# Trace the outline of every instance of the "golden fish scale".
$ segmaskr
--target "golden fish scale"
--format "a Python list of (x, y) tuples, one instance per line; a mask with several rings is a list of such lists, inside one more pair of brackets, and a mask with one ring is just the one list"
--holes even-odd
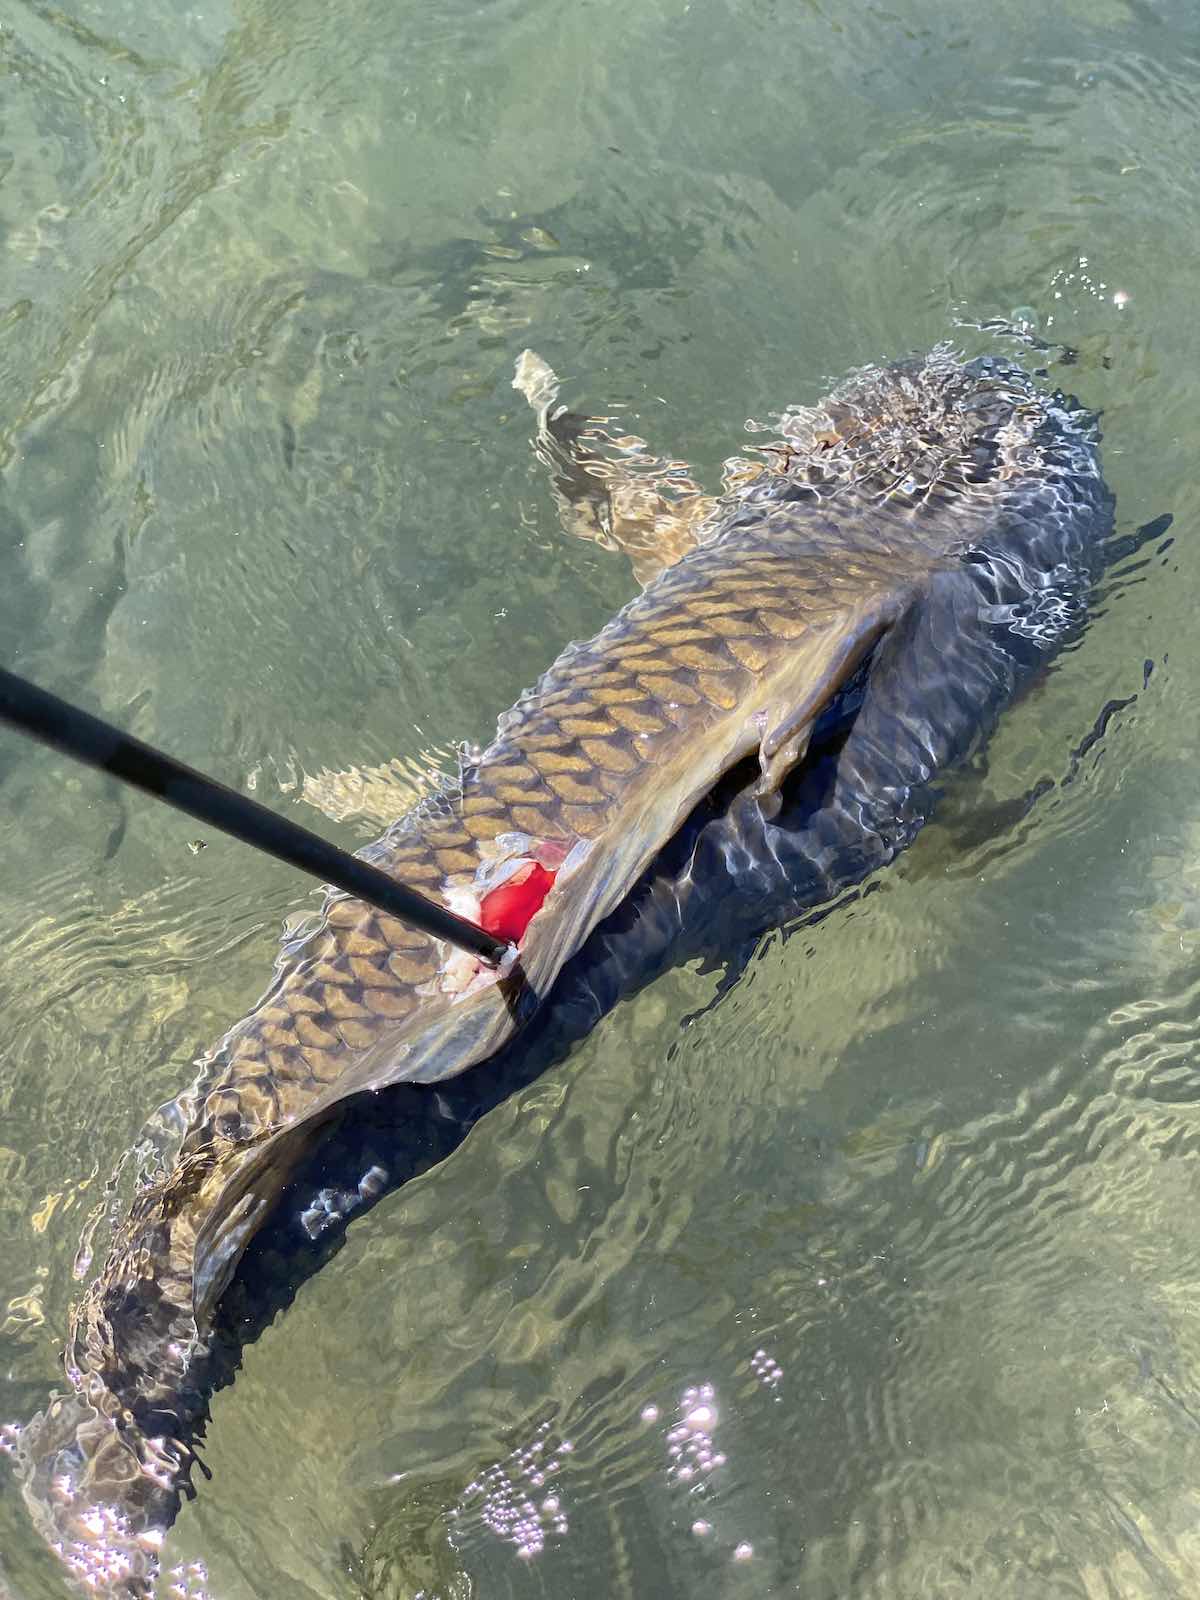
[[(368, 853), (377, 864), (430, 895), (469, 883), (496, 835), (512, 830), (546, 838), (599, 840), (618, 816), (637, 814), (637, 788), (655, 783), (657, 771), (743, 711), (751, 679), (791, 652), (809, 629), (828, 625), (871, 593), (894, 591), (927, 570), (950, 545), (949, 530), (883, 514), (872, 524), (870, 546), (855, 545), (834, 520), (793, 509), (695, 551), (667, 571), (592, 640), (568, 647), (537, 685), (500, 719), (496, 740), (464, 774), (461, 792), (439, 795), (396, 823)], [(116, 1356), (105, 1306), (110, 1288), (138, 1279), (153, 1288), (172, 1326), (186, 1331), (192, 1296), (197, 1228), (245, 1151), (302, 1114), (309, 1103), (385, 1033), (415, 1012), (436, 980), (444, 952), (434, 940), (351, 898), (333, 897), (318, 928), (216, 1055), (175, 1166), (166, 1179), (137, 1196), (101, 1274), (78, 1305), (70, 1332), (75, 1364), (84, 1372), (115, 1377)], [(178, 1375), (159, 1343), (153, 1369), (139, 1373), (140, 1395), (169, 1397)], [(124, 1404), (101, 1384), (94, 1403), (113, 1416)]]
[[(872, 592), (889, 593), (926, 571), (950, 541), (923, 542), (912, 519), (878, 519), (870, 546), (855, 545), (834, 521), (794, 510), (789, 517), (762, 517), (746, 530), (695, 551), (667, 571), (590, 642), (569, 646), (532, 690), (500, 719), (496, 740), (463, 775), (461, 792), (439, 795), (396, 823), (367, 853), (375, 863), (430, 895), (470, 883), (496, 835), (513, 830), (544, 838), (599, 840), (618, 817), (637, 813), (635, 789), (655, 783), (657, 770), (743, 711), (750, 679), (796, 649), (807, 630), (830, 624)], [(82, 1371), (113, 1374), (115, 1358), (105, 1305), (110, 1286), (151, 1279), (164, 1310), (185, 1328), (193, 1291), (196, 1229), (227, 1181), (230, 1161), (302, 1113), (318, 1092), (346, 1072), (355, 1056), (416, 1011), (438, 974), (445, 953), (434, 940), (358, 901), (338, 895), (329, 901), (320, 926), (218, 1053), (171, 1175), (136, 1198), (99, 1278), (89, 1288), (72, 1319), (73, 1358)], [(140, 1373), (137, 1390), (144, 1398), (169, 1397), (178, 1375), (159, 1347), (153, 1370)], [(100, 1387), (94, 1402), (111, 1416), (123, 1408), (115, 1393)]]
[[(761, 520), (750, 531), (695, 551), (664, 574), (592, 640), (568, 647), (537, 685), (500, 719), (496, 740), (463, 775), (461, 792), (438, 795), (398, 822), (367, 852), (374, 862), (429, 895), (469, 883), (494, 837), (510, 830), (558, 840), (597, 839), (682, 748), (709, 735), (743, 703), (749, 678), (795, 647), (806, 630), (828, 621), (863, 597), (862, 560), (872, 559), (880, 590), (895, 588), (908, 557), (914, 572), (929, 565), (930, 552), (914, 542), (910, 526), (901, 547), (861, 555), (853, 579), (846, 573), (847, 538), (836, 526), (810, 517), (781, 529)], [(76, 1367), (113, 1378), (119, 1367), (106, 1308), (110, 1288), (138, 1279), (154, 1290), (172, 1326), (187, 1331), (198, 1228), (243, 1152), (298, 1116), (354, 1059), (421, 1004), (421, 990), (435, 983), (445, 953), (434, 940), (352, 898), (333, 896), (318, 929), (218, 1052), (170, 1176), (136, 1196), (104, 1267), (74, 1311), (70, 1342)], [(138, 1374), (137, 1391), (144, 1399), (169, 1398), (179, 1375), (160, 1341), (153, 1369)], [(123, 1410), (129, 1375), (118, 1386), (94, 1385), (93, 1403), (111, 1417)]]
[[(929, 567), (931, 551), (914, 539), (911, 520), (902, 539), (849, 549), (845, 529), (812, 515), (775, 528), (760, 519), (749, 532), (700, 549), (670, 569), (588, 644), (570, 646), (536, 686), (502, 719), (496, 740), (463, 775), (462, 792), (438, 797), (395, 825), (370, 853), (376, 864), (429, 895), (468, 884), (498, 835), (515, 831), (549, 839), (600, 839), (618, 813), (630, 814), (631, 791), (743, 704), (748, 681), (814, 628), (861, 600), (866, 589), (894, 590), (909, 565), (912, 576)], [(214, 1135), (237, 1144), (286, 1123), (315, 1090), (339, 1077), (349, 1058), (414, 1011), (437, 976), (444, 952), (435, 941), (355, 900), (335, 897), (301, 958), (287, 970), (227, 1045), (219, 1075), (211, 1081), (183, 1150), (209, 1146)]]

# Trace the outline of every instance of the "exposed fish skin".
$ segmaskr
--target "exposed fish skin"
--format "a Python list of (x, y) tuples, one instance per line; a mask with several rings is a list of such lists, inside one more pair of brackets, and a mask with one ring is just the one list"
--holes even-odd
[[(780, 780), (802, 758), (814, 720), (875, 647), (881, 656), (918, 613), (922, 596), (973, 549), (1001, 537), (1004, 523), (1093, 519), (1107, 500), (1094, 450), (1068, 415), (1012, 367), (935, 357), (859, 375), (820, 412), (785, 418), (783, 470), (767, 471), (706, 510), (699, 542), (590, 642), (569, 647), (534, 689), (500, 720), (495, 741), (463, 772), (461, 791), (438, 796), (395, 825), (365, 856), (427, 893), (471, 893), (499, 838), (512, 832), (560, 842), (573, 851), (522, 946), (529, 995), (540, 996), (594, 927), (620, 903), (696, 803), (736, 764), (757, 750), (762, 773), (741, 799), (736, 826), (744, 838), (771, 827)], [(435, 942), (345, 897), (330, 896), (320, 928), (286, 952), (268, 995), (225, 1039), (208, 1065), (176, 1163), (162, 1182), (139, 1192), (100, 1273), (73, 1315), (66, 1365), (73, 1392), (35, 1419), (20, 1440), (27, 1504), (75, 1575), (110, 1593), (146, 1593), (191, 1458), (187, 1441), (215, 1305), (243, 1249), (322, 1121), (346, 1096), (394, 1082), (439, 1080), (493, 1054), (516, 1030), (512, 1001), (494, 981), (448, 994), (439, 985), (448, 954)]]

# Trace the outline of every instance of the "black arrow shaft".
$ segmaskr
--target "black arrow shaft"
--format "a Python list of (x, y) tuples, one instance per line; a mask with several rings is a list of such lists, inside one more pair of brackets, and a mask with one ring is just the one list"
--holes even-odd
[(490, 965), (499, 966), (510, 946), (393, 879), (389, 875), (241, 794), (0, 667), (0, 718), (49, 746), (132, 785), (199, 820), (360, 899), (433, 936), (463, 948)]

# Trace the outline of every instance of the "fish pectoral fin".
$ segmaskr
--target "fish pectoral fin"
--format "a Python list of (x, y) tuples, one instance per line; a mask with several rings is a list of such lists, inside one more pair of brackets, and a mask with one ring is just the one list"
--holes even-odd
[(523, 395), (539, 417), (539, 424), (543, 422), (558, 398), (559, 386), (557, 376), (544, 360), (529, 348), (521, 353), (516, 363), (512, 387)]
[(815, 719), (810, 719), (802, 725), (796, 728), (777, 746), (768, 758), (760, 747), (761, 775), (754, 789), (755, 796), (761, 799), (776, 795), (786, 775), (803, 760), (808, 748)]
[(301, 783), (301, 798), (334, 822), (361, 820), (377, 826), (388, 826), (445, 783), (453, 771), (457, 753), (446, 745), (422, 752), (423, 759), (392, 760), (378, 765), (334, 770), (325, 768), (314, 774), (304, 773)]
[(614, 437), (605, 428), (610, 419), (579, 415), (558, 404), (559, 382), (551, 367), (535, 353), (526, 349), (517, 361), (512, 387), (523, 394), (538, 416), (534, 451), (549, 473), (563, 531), (628, 555), (636, 577), (644, 587), (698, 544), (703, 522), (717, 501), (702, 493), (682, 463), (651, 457), (643, 441), (630, 435)]
[(849, 680), (906, 608), (907, 596), (891, 593), (865, 597), (859, 605), (829, 623), (805, 656), (805, 672), (801, 696), (780, 715), (768, 722), (759, 750), (761, 774), (753, 792), (760, 801), (776, 795), (786, 775), (804, 759), (817, 717)]

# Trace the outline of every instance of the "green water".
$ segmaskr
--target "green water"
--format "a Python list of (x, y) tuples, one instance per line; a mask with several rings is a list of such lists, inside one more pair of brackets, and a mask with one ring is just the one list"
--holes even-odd
[[(561, 535), (510, 377), (526, 344), (562, 372), (571, 402), (613, 413), (713, 484), (745, 421), (815, 397), (849, 367), (951, 339), (970, 352), (999, 346), (969, 324), (1019, 314), (1074, 352), (1050, 376), (1104, 412), (1106, 469), (1123, 531), (1169, 511), (1178, 542), (1099, 611), (1083, 640), (1005, 720), (987, 758), (874, 896), (760, 955), (714, 1010), (714, 976), (676, 971), (606, 1020), (572, 1059), (485, 1120), (453, 1159), (366, 1214), (215, 1400), (203, 1479), (163, 1552), (194, 1597), (407, 1597), (1175, 1597), (1200, 1583), (1200, 894), (1196, 615), (1200, 22), (1191, 0), (894, 0), (665, 0), (201, 4), (6, 1), (0, 8), (0, 659), (353, 846), (379, 830), (366, 802), (318, 775), (393, 762), (406, 783), (448, 768), (570, 638), (591, 634), (634, 590), (623, 559)], [(281, 923), (314, 904), (296, 877), (169, 815), (6, 737), (0, 755), (0, 1421), (28, 1418), (56, 1382), (80, 1237), (129, 1187), (113, 1172), (196, 1058), (263, 989)], [(66, 1593), (0, 1461), (0, 1595), (36, 1600)], [(717, 1466), (688, 1482), (668, 1451), (683, 1392), (711, 1384)], [(543, 1508), (545, 1548), (521, 1558), (499, 1517), (525, 1494)], [(1064, 786), (1074, 751), (1107, 701), (1135, 695)], [(1056, 786), (1019, 822), (1003, 806), (1046, 778)], [(533, 1484), (539, 1441), (557, 1470)]]

